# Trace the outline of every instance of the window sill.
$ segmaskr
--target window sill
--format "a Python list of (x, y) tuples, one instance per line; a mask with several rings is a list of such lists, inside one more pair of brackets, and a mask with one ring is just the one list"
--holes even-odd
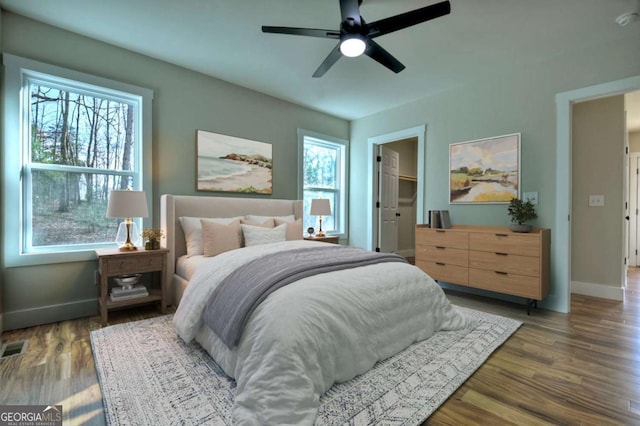
[(12, 256), (6, 255), (4, 263), (5, 268), (33, 266), (50, 264), (80, 262), (92, 261), (96, 260), (95, 254), (94, 250), (100, 248), (116, 248), (116, 243), (97, 245), (92, 248), (85, 248), (75, 251), (50, 252), (44, 253), (31, 253)]

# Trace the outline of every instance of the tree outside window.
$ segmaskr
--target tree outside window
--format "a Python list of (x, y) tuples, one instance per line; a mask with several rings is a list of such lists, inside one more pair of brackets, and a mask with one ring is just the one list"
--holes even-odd
[(26, 246), (27, 251), (41, 247), (112, 242), (118, 225), (117, 220), (104, 217), (110, 190), (133, 188), (136, 171), (136, 152), (135, 127), (136, 105), (116, 98), (101, 96), (35, 79), (28, 79), (30, 102), (29, 124), (30, 130), (30, 157), (26, 162), (24, 169), (27, 177), (24, 181)]
[(318, 217), (309, 215), (312, 198), (325, 198), (330, 200), (332, 212), (331, 216), (323, 216), (322, 228), (325, 233), (342, 236), (346, 234), (346, 187), (347, 141), (340, 140), (304, 131), (299, 131), (302, 135), (302, 157), (301, 161), (302, 167), (302, 193), (304, 217), (303, 221), (304, 229), (311, 227), (318, 229)]

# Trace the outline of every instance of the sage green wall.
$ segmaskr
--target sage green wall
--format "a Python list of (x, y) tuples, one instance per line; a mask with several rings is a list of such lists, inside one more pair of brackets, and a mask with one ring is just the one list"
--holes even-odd
[[(624, 95), (619, 95), (574, 104), (572, 114), (572, 240), (571, 248), (572, 260), (572, 282), (621, 287), (622, 279), (623, 239), (623, 209), (624, 131)], [(605, 205), (601, 207), (588, 207), (589, 195), (604, 195)]]
[[(197, 129), (212, 131), (273, 144), (273, 198), (295, 199), (297, 195), (297, 129), (301, 128), (343, 139), (349, 138), (349, 122), (194, 72), (7, 12), (2, 10), (2, 51), (40, 61), (148, 88), (154, 91), (153, 112), (153, 191), (154, 223), (159, 223), (159, 196), (165, 193), (195, 195), (217, 195), (195, 191), (195, 160), (196, 156), (195, 133)], [(93, 283), (96, 261), (11, 268), (5, 270), (5, 327), (9, 329), (97, 313), (97, 290)]]
[[(435, 209), (449, 209), (452, 224), (505, 225), (509, 223), (506, 205), (448, 205), (448, 182), (449, 144), (469, 140), (518, 132), (522, 134), (521, 157), (521, 191), (537, 191), (539, 196), (538, 218), (533, 225), (554, 229), (555, 225), (556, 117), (555, 95), (559, 93), (601, 83), (640, 75), (640, 55), (628, 53), (637, 52), (638, 40), (634, 33), (621, 31), (621, 38), (614, 42), (586, 49), (572, 51), (548, 61), (527, 66), (507, 74), (497, 71), (492, 76), (478, 76), (478, 80), (380, 113), (351, 122), (350, 231), (350, 244), (365, 247), (367, 243), (367, 195), (358, 189), (367, 186), (367, 138), (421, 125), (426, 123), (425, 177), (424, 211)], [(566, 304), (568, 283), (552, 282), (550, 295), (541, 305), (558, 311)], [(551, 265), (552, 269), (559, 260), (552, 258)]]

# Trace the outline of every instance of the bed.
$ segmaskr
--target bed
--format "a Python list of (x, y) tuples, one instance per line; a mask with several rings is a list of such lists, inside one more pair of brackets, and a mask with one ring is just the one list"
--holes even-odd
[[(458, 329), (468, 326), (468, 320), (449, 303), (439, 286), (419, 269), (391, 255), (384, 255), (299, 238), (258, 244), (247, 239), (247, 246), (222, 252), (214, 256), (198, 257), (190, 244), (194, 234), (188, 226), (183, 229), (184, 218), (222, 218), (234, 220), (239, 217), (279, 218), (290, 223), (302, 217), (302, 201), (292, 200), (256, 199), (163, 195), (161, 199), (161, 225), (165, 235), (162, 243), (169, 251), (170, 286), (177, 309), (173, 322), (178, 335), (188, 342), (196, 340), (237, 384), (233, 413), (234, 424), (313, 424), (321, 395), (335, 383), (343, 382), (367, 371), (377, 362), (395, 354), (417, 341), (424, 340), (437, 331)], [(333, 265), (335, 259), (366, 261), (316, 274), (294, 275), (299, 278), (269, 294), (246, 313), (240, 327), (223, 315), (225, 309), (235, 314), (245, 304), (244, 293), (238, 297), (239, 288), (250, 282), (258, 282), (289, 268), (295, 269), (302, 265)], [(294, 229), (293, 225), (281, 223), (268, 231), (242, 225), (248, 239), (253, 232), (274, 234), (276, 227)], [(225, 291), (239, 299), (216, 299)], [(235, 334), (227, 334), (228, 328), (238, 329)]]

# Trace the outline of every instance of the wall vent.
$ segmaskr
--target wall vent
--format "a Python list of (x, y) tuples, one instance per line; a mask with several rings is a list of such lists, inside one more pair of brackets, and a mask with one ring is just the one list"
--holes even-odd
[(3, 344), (0, 348), (0, 359), (7, 358), (13, 356), (21, 355), (25, 353), (28, 345), (28, 340), (19, 341)]

